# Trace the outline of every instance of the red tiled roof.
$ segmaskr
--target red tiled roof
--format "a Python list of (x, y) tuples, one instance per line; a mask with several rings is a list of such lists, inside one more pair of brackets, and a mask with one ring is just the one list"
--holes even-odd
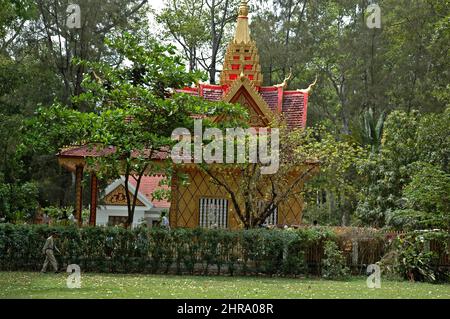
[[(58, 157), (79, 157), (83, 158), (88, 157), (99, 157), (109, 155), (114, 153), (116, 149), (115, 147), (111, 146), (105, 148), (100, 146), (90, 145), (83, 145), (85, 146), (80, 146), (63, 149), (62, 151), (58, 153)], [(169, 152), (168, 150), (162, 150), (160, 151), (155, 151), (152, 156), (152, 159), (157, 160), (163, 160), (168, 158)], [(136, 151), (132, 153), (133, 157), (137, 157), (141, 152)], [(144, 155), (149, 156), (150, 150), (144, 150)]]
[[(163, 189), (168, 189), (168, 185), (160, 185), (160, 183), (165, 177), (161, 175), (154, 176), (142, 176), (141, 183), (139, 188), (139, 192), (143, 195), (150, 201), (152, 202), (155, 207), (160, 208), (170, 208), (170, 203), (166, 200), (154, 200), (152, 195), (156, 190)], [(129, 182), (135, 187), (137, 183), (134, 178), (130, 178)]]
[(224, 88), (220, 85), (201, 85), (200, 88), (200, 96), (209, 101), (218, 101), (222, 100), (223, 97), (225, 92)]
[(285, 91), (283, 97), (282, 112), (287, 120), (288, 127), (293, 128), (306, 127), (307, 111), (308, 94), (303, 92), (295, 91)]
[(82, 145), (84, 146), (79, 146), (63, 149), (58, 155), (58, 156), (63, 157), (98, 157), (107, 155), (111, 154), (115, 152), (115, 148), (111, 146), (112, 147), (107, 147), (105, 148), (100, 146), (94, 145)]
[[(284, 115), (289, 127), (293, 128), (306, 127), (307, 111), (308, 93), (297, 91), (284, 91), (284, 87), (274, 86), (269, 87), (258, 87), (257, 89), (262, 98), (273, 112), (282, 112)], [(209, 101), (220, 101), (227, 92), (228, 88), (227, 86), (203, 84), (200, 84), (198, 88), (187, 88), (176, 91), (180, 93), (185, 93), (201, 97)]]
[(268, 105), (270, 109), (274, 112), (276, 112), (278, 108), (279, 91), (277, 87), (262, 87), (260, 91), (260, 93), (262, 97)]
[(189, 94), (195, 96), (199, 96), (198, 88), (188, 88), (188, 87), (183, 89), (177, 90), (175, 91), (178, 93), (182, 93)]

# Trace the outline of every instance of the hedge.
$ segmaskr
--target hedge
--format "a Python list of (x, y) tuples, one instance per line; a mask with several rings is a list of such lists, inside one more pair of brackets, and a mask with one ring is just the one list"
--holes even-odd
[[(174, 229), (169, 231), (161, 228), (139, 228), (130, 230), (119, 227), (88, 227), (78, 228), (74, 226), (51, 227), (44, 225), (24, 225), (0, 224), (0, 271), (39, 271), (44, 260), (42, 248), (48, 235), (55, 231), (61, 235), (55, 242), (61, 253), (55, 255), (62, 270), (70, 264), (78, 264), (84, 272), (147, 273), (253, 275), (258, 274), (291, 276), (311, 274), (322, 275), (321, 265), (326, 261), (330, 262), (330, 256), (324, 256), (324, 246), (327, 241), (334, 241), (338, 246), (347, 266), (361, 274), (365, 273), (368, 264), (378, 262), (388, 250), (393, 237), (383, 232), (376, 232), (370, 229), (347, 229), (345, 234), (342, 230), (323, 227), (312, 227), (295, 230), (259, 229), (231, 231), (227, 230), (187, 229)], [(358, 240), (356, 264), (352, 254), (352, 242)], [(339, 260), (343, 259), (336, 255)]]
[(261, 229), (236, 231), (196, 229), (176, 229), (168, 231), (160, 228), (147, 229), (141, 228), (131, 230), (111, 227), (94, 227), (78, 228), (73, 226), (65, 227), (50, 227), (42, 225), (22, 225), (0, 224), (0, 270), (6, 271), (27, 270), (38, 271), (43, 263), (42, 247), (51, 232), (56, 231), (61, 235), (55, 242), (62, 254), (55, 253), (59, 265), (78, 264), (83, 271), (94, 272), (138, 273), (214, 274), (225, 274), (232, 275), (237, 272), (242, 274), (293, 275), (305, 274), (312, 271), (306, 260), (307, 249), (334, 237), (331, 231), (319, 228), (290, 231)]

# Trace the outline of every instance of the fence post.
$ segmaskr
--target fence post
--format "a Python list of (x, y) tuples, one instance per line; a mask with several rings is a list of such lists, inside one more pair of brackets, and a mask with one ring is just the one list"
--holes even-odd
[(358, 245), (358, 241), (355, 239), (353, 239), (352, 242), (352, 263), (353, 265), (357, 265), (358, 263), (358, 247), (359, 249)]

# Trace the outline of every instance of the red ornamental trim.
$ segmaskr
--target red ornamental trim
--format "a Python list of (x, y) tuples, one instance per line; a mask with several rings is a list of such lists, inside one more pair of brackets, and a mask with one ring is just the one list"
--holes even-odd
[(278, 92), (277, 106), (279, 114), (283, 113), (282, 112), (282, 110), (283, 100), (284, 90), (282, 86), (281, 86), (277, 88)]
[(98, 182), (97, 177), (95, 173), (91, 173), (91, 197), (90, 218), (89, 223), (92, 227), (96, 225), (96, 217), (97, 205), (98, 199), (97, 201), (98, 187)]
[(181, 90), (180, 90), (182, 94), (183, 91), (198, 92), (198, 88), (197, 87), (195, 88), (190, 87), (186, 87), (184, 88)]
[(223, 86), (219, 85), (207, 84), (202, 84), (201, 87), (201, 89), (208, 89), (223, 90)]
[(302, 118), (302, 126), (305, 127), (306, 127), (307, 117), (307, 110), (309, 94), (304, 94), (304, 102)]

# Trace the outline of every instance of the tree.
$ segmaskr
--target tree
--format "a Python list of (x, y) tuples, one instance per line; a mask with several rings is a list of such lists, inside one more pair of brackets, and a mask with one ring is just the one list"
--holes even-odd
[(384, 124), (386, 117), (386, 112), (381, 113), (377, 120), (375, 117), (373, 109), (369, 107), (369, 110), (364, 113), (361, 125), (362, 129), (360, 133), (360, 139), (362, 145), (366, 145), (370, 147), (372, 153), (376, 154), (379, 153), (382, 141), (383, 132)]
[(27, 21), (35, 16), (36, 12), (35, 2), (31, 0), (0, 0), (0, 6), (2, 9), (0, 12), (0, 54), (4, 54), (14, 43), (18, 38), (21, 33), (21, 30)]
[[(191, 66), (193, 66), (198, 63), (202, 69), (208, 73), (211, 84), (215, 84), (218, 71), (217, 67), (224, 55), (224, 46), (228, 28), (231, 23), (235, 22), (237, 16), (239, 0), (193, 0), (173, 1), (171, 0), (166, 2), (166, 7), (158, 17), (159, 22), (163, 24), (163, 26), (183, 49), (186, 58)], [(194, 16), (188, 13), (194, 12)]]
[(29, 219), (33, 217), (37, 206), (38, 189), (35, 183), (27, 181), (24, 177), (24, 167), (23, 162), (15, 150), (22, 141), (22, 137), (21, 132), (17, 129), (22, 123), (22, 118), (18, 115), (13, 116), (6, 116), (2, 118), (0, 130), (0, 217), (8, 222), (20, 221), (25, 219)]
[(367, 15), (365, 9), (370, 1), (300, 0), (257, 1), (258, 8), (251, 23), (252, 35), (258, 44), (265, 83), (269, 85), (281, 82), (289, 68), (292, 68), (291, 88), (297, 88), (309, 82), (318, 74), (320, 86), (310, 101), (309, 119), (312, 124), (327, 120), (332, 121), (337, 134), (349, 135), (355, 130), (360, 130), (360, 117), (371, 108), (375, 117), (395, 109), (411, 110), (416, 109), (424, 112), (441, 111), (448, 106), (448, 59), (443, 58), (448, 50), (448, 20), (449, 8), (440, 0), (421, 0), (407, 1), (384, 0), (380, 3), (382, 15), (382, 29), (369, 29), (366, 24)]
[[(112, 55), (104, 44), (104, 39), (107, 34), (119, 33), (125, 30), (135, 30), (144, 27), (146, 1), (75, 1), (81, 8), (81, 29), (68, 29), (66, 25), (68, 2), (41, 0), (37, 1), (23, 0), (1, 0), (0, 6), (0, 127), (10, 132), (7, 139), (10, 145), (7, 158), (2, 155), (0, 166), (4, 168), (3, 157), (9, 162), (17, 160), (21, 161), (21, 171), (15, 173), (17, 186), (23, 183), (34, 182), (39, 188), (39, 201), (41, 205), (66, 205), (72, 201), (70, 189), (72, 180), (71, 175), (60, 168), (53, 153), (32, 153), (17, 149), (21, 142), (23, 133), (20, 129), (29, 118), (33, 117), (38, 108), (43, 105), (51, 105), (54, 101), (70, 104), (72, 95), (80, 93), (84, 70), (80, 66), (72, 65), (71, 58), (76, 57), (96, 61), (102, 60), (112, 64), (117, 63), (122, 57)], [(85, 105), (79, 104), (80, 110), (87, 110)], [(16, 127), (10, 127), (8, 123), (15, 121)], [(16, 152), (22, 154), (12, 156)]]
[(411, 181), (418, 163), (427, 163), (448, 174), (448, 166), (450, 141), (449, 137), (450, 133), (448, 124), (450, 120), (450, 108), (440, 114), (422, 114), (416, 111), (409, 113), (398, 111), (393, 112), (387, 117), (382, 142), (380, 154), (370, 154), (360, 167), (361, 172), (364, 178), (360, 201), (357, 208), (356, 213), (363, 222), (375, 226), (384, 226), (386, 215), (402, 207), (403, 190)]
[[(89, 158), (88, 163), (102, 179), (109, 180), (124, 176), (128, 211), (128, 226), (132, 225), (141, 180), (144, 175), (165, 174), (170, 181), (171, 168), (169, 154), (170, 146), (175, 142), (171, 140), (172, 131), (179, 127), (193, 128), (193, 114), (205, 114), (209, 115), (222, 114), (233, 116), (242, 112), (242, 108), (222, 103), (210, 103), (199, 98), (183, 94), (177, 94), (172, 91), (198, 81), (200, 73), (186, 72), (180, 56), (176, 55), (173, 46), (164, 46), (144, 33), (134, 34), (125, 33), (120, 37), (108, 40), (108, 47), (127, 58), (127, 64), (112, 66), (106, 63), (95, 63), (87, 61), (76, 61), (91, 71), (83, 82), (84, 93), (74, 99), (74, 104), (83, 103), (91, 106), (96, 112), (83, 113), (56, 105), (41, 112), (42, 119), (34, 122), (34, 132), (41, 130), (44, 124), (47, 129), (47, 141), (61, 135), (61, 141), (91, 145), (93, 150), (100, 152), (102, 156)], [(135, 178), (136, 184), (135, 192), (130, 194), (128, 181)], [(57, 121), (54, 125), (49, 124), (52, 117)], [(39, 140), (35, 133), (32, 140)], [(58, 123), (65, 123), (62, 127)]]
[[(30, 41), (32, 36), (43, 40), (37, 42), (38, 54), (59, 76), (63, 84), (63, 91), (62, 102), (70, 105), (70, 98), (82, 93), (81, 84), (85, 70), (83, 65), (72, 64), (72, 58), (94, 61), (109, 60), (113, 63), (121, 62), (121, 57), (111, 55), (104, 43), (106, 35), (135, 30), (143, 28), (145, 21), (144, 10), (148, 0), (116, 1), (111, 0), (99, 2), (84, 0), (77, 1), (81, 11), (81, 28), (69, 29), (66, 25), (68, 14), (66, 13), (68, 2), (38, 0), (36, 5), (39, 15), (39, 19), (30, 25), (24, 33), (26, 41)], [(85, 105), (78, 106), (85, 110)]]
[[(302, 196), (304, 184), (320, 171), (324, 174), (334, 173), (337, 179), (347, 171), (361, 151), (357, 146), (344, 142), (337, 142), (333, 136), (320, 128), (289, 130), (281, 120), (275, 120), (271, 125), (271, 129), (278, 128), (280, 145), (279, 150), (272, 150), (279, 155), (279, 169), (273, 174), (263, 174), (261, 170), (264, 165), (260, 163), (252, 163), (247, 157), (247, 162), (243, 164), (219, 164), (211, 165), (205, 164), (201, 165), (202, 169), (209, 176), (211, 181), (223, 189), (230, 196), (234, 211), (245, 228), (253, 228), (264, 224), (266, 220), (278, 207), (287, 203), (290, 199)], [(237, 182), (233, 176), (239, 176)]]
[(196, 0), (168, 0), (165, 7), (157, 17), (157, 22), (163, 25), (164, 31), (164, 37), (169, 36), (174, 39), (177, 44), (181, 46), (184, 55), (187, 59), (189, 63), (189, 70), (193, 71), (198, 69), (198, 62), (202, 50), (204, 50), (204, 45), (209, 41), (208, 25), (205, 2)]
[(447, 174), (435, 166), (425, 163), (416, 162), (415, 172), (411, 175), (411, 181), (404, 189), (402, 193), (402, 201), (399, 209), (393, 211), (387, 215), (387, 224), (401, 229), (422, 229), (439, 228), (445, 230), (450, 230), (450, 174)]

